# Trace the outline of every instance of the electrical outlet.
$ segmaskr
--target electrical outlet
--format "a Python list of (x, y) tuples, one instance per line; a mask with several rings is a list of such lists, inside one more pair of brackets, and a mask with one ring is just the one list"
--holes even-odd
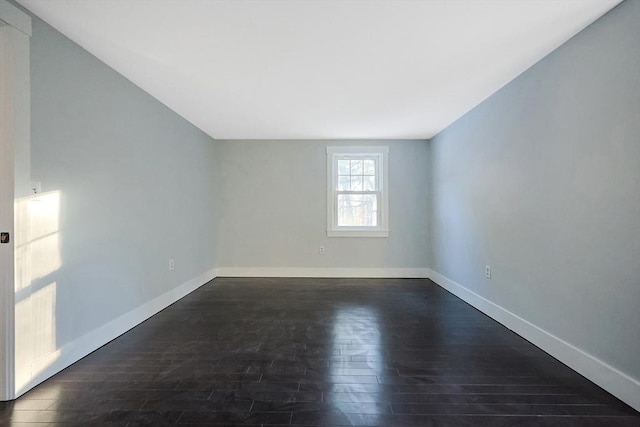
[(320, 254), (324, 254), (325, 252), (325, 248), (324, 246), (320, 246), (319, 248), (319, 252)]
[(169, 270), (174, 270), (175, 268), (175, 263), (173, 258), (171, 259), (169, 259)]
[(491, 279), (491, 267), (489, 265), (485, 265), (485, 278), (490, 279)]

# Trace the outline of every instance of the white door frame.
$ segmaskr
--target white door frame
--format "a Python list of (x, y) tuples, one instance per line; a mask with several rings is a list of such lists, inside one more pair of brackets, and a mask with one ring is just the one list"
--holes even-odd
[(0, 231), (10, 233), (10, 243), (0, 244), (0, 401), (12, 399), (14, 394), (13, 376), (14, 336), (14, 233), (14, 147), (11, 126), (10, 93), (7, 70), (12, 68), (10, 51), (11, 45), (7, 31), (7, 26), (0, 20)]
[(29, 146), (29, 141), (23, 141), (29, 134), (29, 108), (18, 108), (17, 104), (24, 106), (25, 97), (28, 106), (30, 93), (28, 85), (24, 87), (24, 73), (29, 74), (29, 69), (21, 70), (24, 64), (28, 65), (29, 47), (28, 39), (31, 35), (31, 20), (29, 16), (5, 0), (0, 0), (0, 231), (10, 233), (10, 243), (0, 243), (0, 401), (9, 400), (15, 398), (15, 263), (15, 229), (14, 225), (16, 189), (16, 172), (23, 174), (30, 172), (25, 170), (16, 171), (16, 144), (20, 144), (22, 148)]

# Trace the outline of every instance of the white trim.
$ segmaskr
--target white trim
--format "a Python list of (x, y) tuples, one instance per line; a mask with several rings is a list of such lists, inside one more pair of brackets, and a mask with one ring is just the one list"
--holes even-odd
[(635, 409), (640, 411), (640, 382), (604, 362), (509, 311), (433, 270), (429, 270), (429, 277), (437, 284), (513, 331), (609, 392)]
[(376, 153), (389, 154), (389, 146), (326, 146), (326, 154), (340, 153), (345, 154), (367, 154), (372, 152)]
[[(19, 396), (102, 346), (128, 331), (162, 310), (215, 278), (215, 270), (212, 269), (186, 282), (94, 330), (65, 345), (51, 355), (37, 361), (39, 366), (47, 366), (40, 374), (33, 378), (31, 382), (22, 389), (17, 391), (17, 396)], [(34, 363), (34, 369), (39, 368)]]
[(332, 278), (428, 278), (429, 269), (422, 268), (302, 268), (280, 267), (223, 267), (215, 269), (217, 277), (299, 277)]
[(13, 129), (13, 104), (11, 94), (13, 86), (13, 57), (11, 35), (7, 30), (11, 28), (0, 23), (0, 230), (4, 232), (10, 232), (10, 243), (0, 244), (0, 353), (0, 401), (13, 399), (14, 357), (14, 334), (15, 330), (14, 311), (15, 307), (14, 274), (15, 253), (14, 249), (15, 237), (14, 226), (15, 170), (15, 149)]
[[(0, 250), (0, 401), (15, 399), (16, 346), (15, 335), (15, 301), (16, 265), (20, 260), (15, 249), (16, 238), (24, 235), (16, 236), (16, 229), (20, 229), (22, 234), (21, 222), (16, 219), (16, 197), (22, 197), (22, 186), (24, 178), (30, 174), (28, 155), (29, 151), (30, 91), (29, 65), (31, 25), (31, 17), (5, 0), (0, 0), (0, 230), (10, 232), (10, 243), (1, 245)], [(19, 216), (20, 221), (24, 221), (25, 217)]]
[(385, 237), (389, 237), (389, 230), (383, 230), (379, 229), (371, 230), (366, 230), (349, 229), (345, 230), (327, 230), (327, 237), (359, 237), (366, 238)]
[[(389, 237), (389, 193), (388, 162), (389, 146), (326, 146), (327, 160), (327, 237)], [(338, 227), (337, 222), (337, 208), (336, 204), (337, 192), (337, 185), (336, 181), (337, 173), (337, 160), (350, 155), (372, 157), (376, 157), (376, 177), (378, 184), (376, 191), (378, 195), (378, 227)]]
[(0, 20), (24, 33), (30, 37), (32, 34), (32, 26), (30, 17), (18, 8), (4, 0), (0, 0)]

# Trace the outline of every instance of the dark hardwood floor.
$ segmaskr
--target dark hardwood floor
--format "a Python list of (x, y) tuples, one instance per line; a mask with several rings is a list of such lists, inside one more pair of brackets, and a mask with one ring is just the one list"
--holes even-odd
[(368, 279), (246, 279), (218, 278), (70, 367), (13, 402), (0, 403), (0, 425), (74, 426), (204, 425), (393, 426), (640, 426), (640, 414), (516, 335), (428, 280)]

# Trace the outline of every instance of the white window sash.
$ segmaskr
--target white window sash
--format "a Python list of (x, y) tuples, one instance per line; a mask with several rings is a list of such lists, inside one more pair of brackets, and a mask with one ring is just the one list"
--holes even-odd
[[(327, 175), (328, 179), (327, 200), (327, 236), (332, 237), (389, 237), (388, 220), (388, 180), (386, 176), (388, 163), (387, 157), (388, 153), (388, 147), (327, 147)], [(338, 226), (338, 197), (342, 194), (353, 194), (358, 195), (375, 194), (377, 206), (377, 226)], [(375, 180), (376, 190), (349, 191), (343, 190), (338, 190), (338, 160), (369, 159), (375, 161)]]

